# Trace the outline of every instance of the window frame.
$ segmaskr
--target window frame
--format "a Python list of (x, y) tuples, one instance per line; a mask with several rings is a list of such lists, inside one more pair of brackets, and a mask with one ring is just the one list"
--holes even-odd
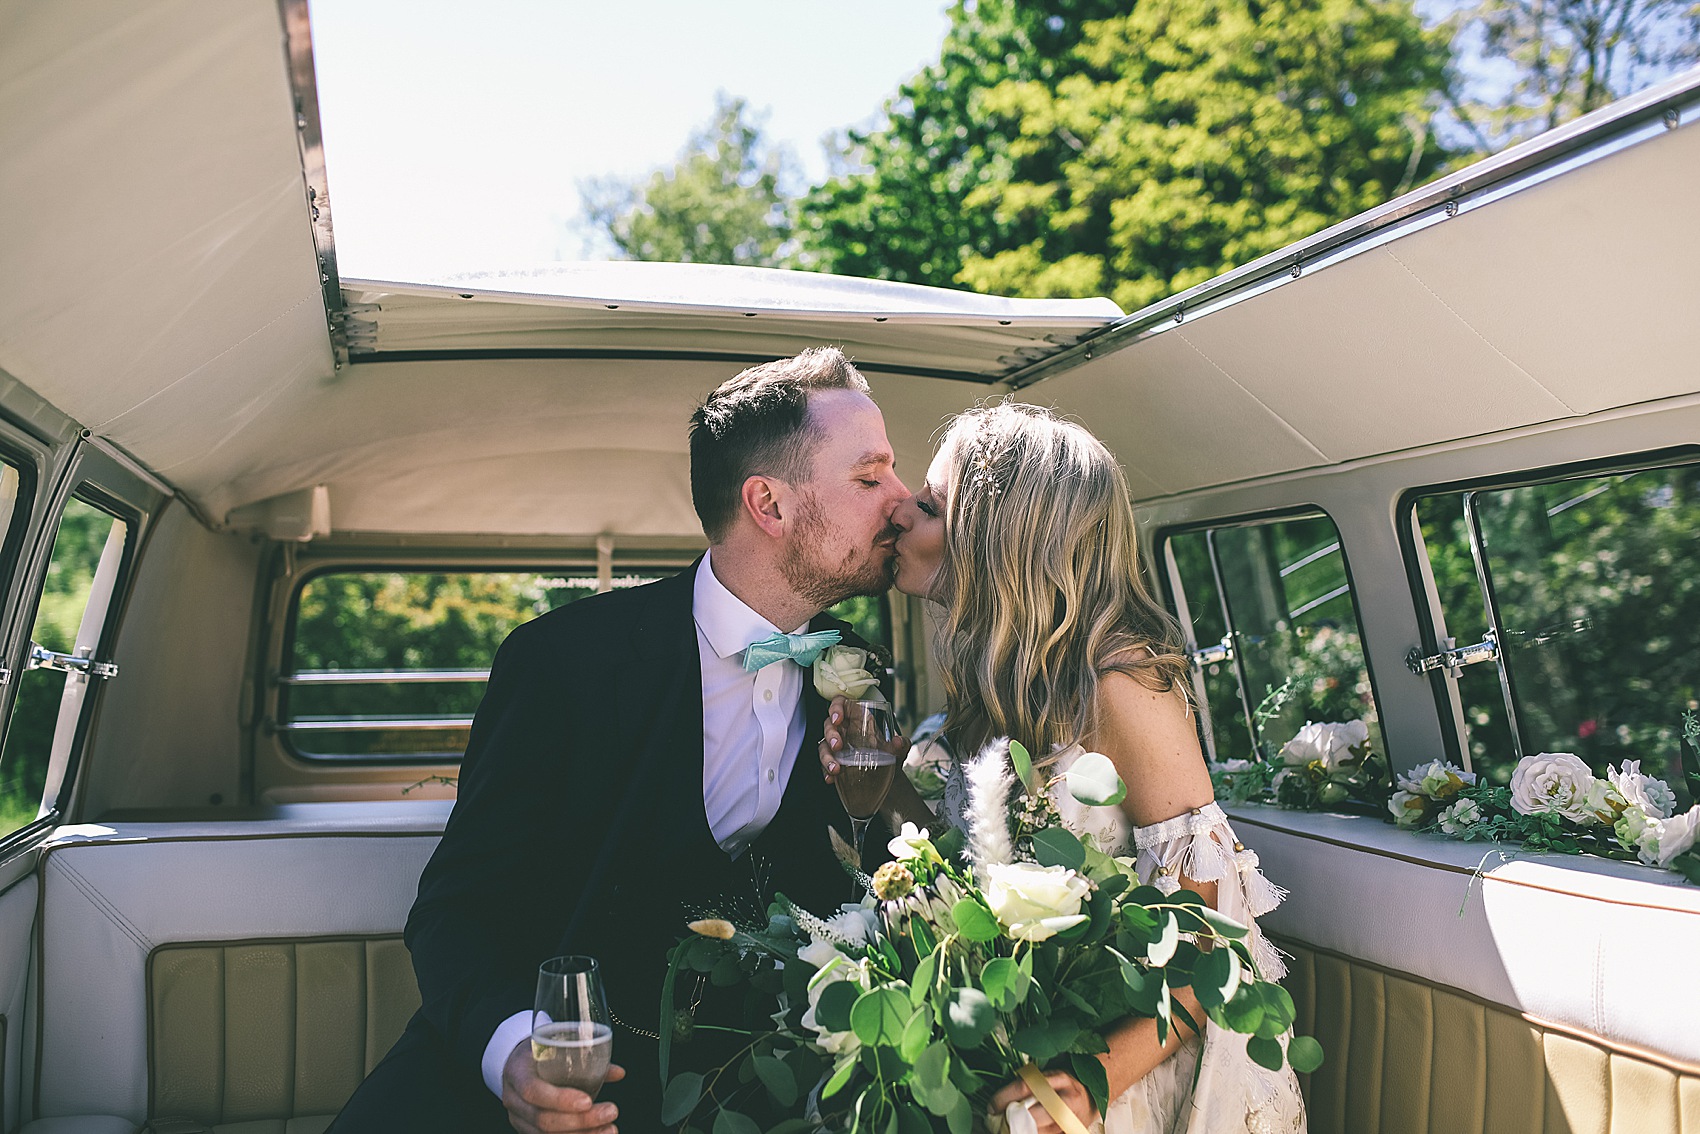
[[(1195, 703), (1206, 706), (1199, 716), (1201, 740), (1207, 760), (1217, 760), (1214, 729), (1202, 727), (1209, 715), (1203, 669), (1197, 659), (1200, 644), (1190, 638), (1190, 621), (1181, 616), (1190, 610), (1176, 559), (1169, 546), (1173, 536), (1204, 532), (1217, 590), (1218, 606), (1229, 635), (1236, 634), (1211, 533), (1223, 528), (1248, 528), (1319, 517), (1327, 519), (1337, 538), (1342, 570), (1347, 581), (1356, 631), (1360, 639), (1363, 665), (1371, 687), (1371, 697), (1380, 716), (1381, 689), (1368, 649), (1357, 585), (1343, 532), (1334, 516), (1320, 503), (1302, 502), (1262, 511), (1237, 513), (1165, 525), (1154, 530), (1151, 543), (1162, 562), (1161, 580), (1164, 598), (1171, 614), (1182, 620), (1182, 630), (1188, 633), (1187, 650)], [(1239, 649), (1235, 649), (1232, 662), (1244, 720), (1253, 739), (1254, 753), (1259, 740)], [(1392, 768), (1392, 746), (1385, 728), (1381, 729), (1385, 757)]]
[[(1512, 490), (1600, 476), (1630, 475), (1680, 466), (1700, 466), (1700, 444), (1684, 444), (1445, 481), (1406, 488), (1396, 501), (1397, 530), (1419, 628), (1422, 654), (1429, 657), (1439, 653), (1446, 622), (1416, 510), (1422, 498), (1458, 493), (1465, 497), (1475, 492)], [(1427, 673), (1447, 748), (1447, 758), (1470, 770), (1468, 730), (1457, 681), (1444, 666)], [(1467, 507), (1465, 517), (1484, 614), (1490, 628), (1499, 628), (1498, 603), (1492, 592), (1491, 568), (1482, 557), (1479, 525)], [(1515, 757), (1521, 759), (1527, 755), (1514, 681), (1502, 659), (1494, 659)]]
[[(290, 673), (301, 594), (313, 579), (336, 574), (438, 574), (515, 573), (530, 571), (596, 575), (598, 565), (594, 549), (566, 548), (551, 556), (548, 549), (526, 549), (504, 556), (467, 548), (436, 552), (397, 548), (386, 554), (369, 548), (349, 549), (347, 557), (327, 545), (325, 561), (297, 568), (295, 548), (284, 548), (281, 569), (273, 573), (274, 585), (285, 587), (275, 631), (261, 673), (259, 731), (295, 768), (320, 772), (339, 770), (420, 768), (433, 775), (459, 766), (464, 754), (317, 755), (303, 751), (292, 740), (281, 713), (285, 700), (283, 677)], [(671, 554), (665, 550), (648, 553), (633, 549), (629, 558), (617, 559), (613, 565), (614, 576), (655, 571), (687, 570), (701, 551), (692, 551), (674, 568)]]

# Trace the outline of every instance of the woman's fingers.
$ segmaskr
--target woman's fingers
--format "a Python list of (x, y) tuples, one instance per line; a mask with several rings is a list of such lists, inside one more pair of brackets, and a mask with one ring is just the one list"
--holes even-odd
[(839, 727), (843, 720), (847, 701), (843, 696), (834, 698), (830, 704), (826, 720), (823, 726), (823, 736), (818, 748), (818, 753), (823, 775), (828, 783), (832, 783), (840, 769), (834, 754), (843, 746), (842, 734)]
[[(1011, 1103), (1024, 1102), (1035, 1122), (1038, 1134), (1063, 1134), (1062, 1128), (1051, 1117), (1043, 1105), (1033, 1098), (1031, 1091), (1022, 1080), (1018, 1079), (1003, 1087), (992, 1098), (988, 1111), (994, 1115), (1002, 1115)], [(1046, 1074), (1046, 1079), (1068, 1108), (1088, 1127), (1098, 1119), (1096, 1108), (1085, 1088), (1069, 1072), (1051, 1071)]]

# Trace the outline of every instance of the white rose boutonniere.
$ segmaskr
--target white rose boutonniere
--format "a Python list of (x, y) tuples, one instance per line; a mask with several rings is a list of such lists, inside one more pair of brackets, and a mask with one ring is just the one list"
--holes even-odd
[(1587, 824), (1597, 821), (1597, 816), (1589, 806), (1595, 795), (1593, 774), (1587, 764), (1578, 756), (1568, 753), (1543, 753), (1526, 757), (1517, 765), (1510, 782), (1511, 804), (1514, 810), (1525, 815), (1552, 813), (1579, 823)]
[(842, 696), (850, 700), (862, 699), (878, 687), (878, 679), (868, 668), (870, 653), (865, 649), (835, 644), (821, 653), (813, 664), (813, 678), (816, 691), (827, 701)]

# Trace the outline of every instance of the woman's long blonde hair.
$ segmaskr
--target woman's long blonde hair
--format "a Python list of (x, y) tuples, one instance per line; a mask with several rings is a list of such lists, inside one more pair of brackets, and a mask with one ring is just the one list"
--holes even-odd
[(1141, 575), (1129, 488), (1117, 460), (1090, 432), (1037, 406), (1002, 402), (968, 411), (954, 419), (940, 443), (947, 464), (945, 550), (934, 590), (946, 609), (936, 641), (948, 707), (946, 731), (966, 753), (1001, 735), (1019, 739), (1039, 757), (1089, 734), (1099, 680), (1109, 672), (1126, 672), (1156, 692), (1186, 687), (1181, 628), (1153, 599)]

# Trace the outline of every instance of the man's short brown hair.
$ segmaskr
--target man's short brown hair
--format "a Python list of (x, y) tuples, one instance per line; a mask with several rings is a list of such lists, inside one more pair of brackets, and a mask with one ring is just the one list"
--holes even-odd
[(810, 348), (796, 356), (748, 368), (713, 391), (692, 415), (689, 436), (693, 504), (710, 542), (722, 540), (741, 506), (742, 486), (751, 475), (767, 475), (798, 485), (812, 478), (812, 461), (818, 429), (810, 420), (807, 397), (816, 390), (847, 389), (867, 393), (867, 382), (837, 347)]

